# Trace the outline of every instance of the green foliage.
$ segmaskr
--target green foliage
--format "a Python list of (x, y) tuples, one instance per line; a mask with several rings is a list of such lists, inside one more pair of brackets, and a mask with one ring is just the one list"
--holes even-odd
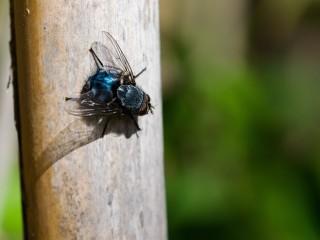
[(15, 239), (22, 239), (22, 216), (21, 201), (20, 184), (18, 170), (19, 169), (15, 168), (11, 179), (7, 194), (6, 195), (4, 211), (2, 218), (1, 226), (0, 228), (2, 232), (2, 239), (14, 240)]
[(320, 120), (319, 110), (320, 97), (318, 93), (320, 73), (300, 64), (287, 68), (276, 63), (277, 68), (271, 65), (258, 70), (228, 72), (216, 74), (212, 71), (198, 72), (190, 72), (176, 90), (176, 94), (165, 100), (164, 109), (165, 149), (169, 231), (171, 239), (245, 239), (319, 239), (320, 236), (316, 227), (319, 222), (318, 214), (319, 190), (319, 129), (317, 125)]

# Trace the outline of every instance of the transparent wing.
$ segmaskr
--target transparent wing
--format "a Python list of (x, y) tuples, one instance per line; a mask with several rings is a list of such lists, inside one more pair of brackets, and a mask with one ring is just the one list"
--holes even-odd
[(88, 117), (96, 115), (98, 115), (102, 112), (105, 111), (103, 110), (105, 109), (98, 105), (90, 104), (88, 101), (88, 105), (84, 104), (81, 104), (81, 100), (78, 98), (74, 98), (67, 100), (65, 106), (65, 110), (70, 114), (75, 116)]
[(92, 42), (91, 48), (94, 52), (94, 53), (97, 57), (97, 59), (102, 66), (108, 69), (114, 69), (123, 72), (127, 72), (127, 70), (125, 66), (121, 61), (116, 52), (113, 52), (102, 43), (100, 42), (94, 42), (93, 44)]
[(86, 117), (91, 116), (98, 115), (102, 113), (108, 108), (108, 104), (105, 104), (101, 102), (94, 98), (94, 96), (90, 90), (89, 92), (81, 94), (80, 98), (68, 98), (66, 101), (65, 106), (65, 110), (72, 115)]
[(55, 163), (63, 157), (76, 149), (92, 142), (103, 136), (106, 129), (106, 126), (111, 118), (115, 115), (126, 115), (127, 113), (116, 103), (109, 103), (108, 106), (100, 104), (91, 99), (71, 98), (66, 101), (66, 111), (73, 115), (84, 117), (76, 120), (58, 134), (49, 144), (41, 154), (37, 161), (36, 172), (36, 181), (44, 174), (44, 172), (48, 169)]
[(101, 62), (104, 67), (109, 68), (116, 70), (120, 70), (129, 75), (132, 82), (133, 81), (134, 83), (134, 76), (131, 68), (126, 58), (121, 49), (116, 41), (109, 33), (105, 32), (103, 32), (105, 37), (105, 45), (102, 43), (98, 42), (94, 42), (91, 46), (91, 48), (95, 53)]
[(72, 123), (58, 134), (48, 145), (43, 152), (42, 152), (37, 160), (36, 173), (36, 181), (44, 174), (44, 172), (48, 169), (55, 163), (63, 157), (70, 153), (76, 149), (83, 146), (88, 144), (103, 136), (104, 131), (109, 119), (107, 117), (103, 117), (93, 117), (84, 119), (82, 118), (77, 120)]
[(86, 117), (95, 116), (105, 116), (119, 114), (125, 114), (126, 110), (121, 107), (120, 106), (117, 102), (112, 101), (107, 103), (102, 103), (96, 100), (91, 93), (92, 92), (88, 92), (81, 95), (80, 98), (68, 98), (65, 104), (65, 109), (68, 113), (73, 115), (76, 116)]

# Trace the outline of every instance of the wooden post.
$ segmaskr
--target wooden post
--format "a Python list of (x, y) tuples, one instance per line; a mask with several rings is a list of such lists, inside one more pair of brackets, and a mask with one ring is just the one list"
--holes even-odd
[[(13, 38), (11, 48), (13, 59), (16, 120), (19, 134), (21, 173), (22, 179), (25, 234), (25, 239), (166, 239), (166, 222), (163, 165), (162, 112), (160, 85), (160, 57), (158, 0), (138, 0), (134, 1), (118, 0), (73, 1), (57, 0), (30, 1), (24, 0), (19, 1), (11, 0), (12, 33)], [(148, 69), (137, 79), (137, 84), (149, 94), (155, 107), (153, 115), (149, 114), (138, 119), (142, 131), (129, 137), (119, 133), (111, 132), (99, 139), (77, 149), (63, 157), (51, 167), (35, 182), (36, 168), (41, 154), (64, 129), (68, 128), (77, 118), (64, 111), (65, 97), (77, 96), (90, 73), (91, 57), (88, 51), (92, 42), (102, 41), (103, 31), (107, 31), (118, 41), (135, 74), (145, 67)], [(121, 125), (124, 130), (127, 125)]]

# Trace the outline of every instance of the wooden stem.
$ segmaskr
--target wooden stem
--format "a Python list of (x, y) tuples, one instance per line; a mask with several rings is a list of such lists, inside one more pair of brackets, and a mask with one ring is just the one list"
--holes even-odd
[[(11, 0), (12, 36), (11, 49), (13, 60), (16, 120), (19, 137), (24, 211), (25, 239), (166, 239), (166, 225), (163, 160), (162, 113), (161, 107), (159, 23), (158, 0), (142, 0), (134, 1), (116, 0), (74, 1), (56, 0), (31, 1), (25, 0), (17, 1)], [(130, 134), (132, 127), (128, 120), (123, 120), (116, 117), (111, 120), (105, 136), (83, 146), (74, 145), (75, 136), (80, 140), (86, 133), (86, 123), (88, 132), (94, 127), (85, 121), (79, 131), (74, 123), (80, 120), (64, 111), (65, 98), (78, 96), (94, 65), (89, 50), (92, 42), (103, 41), (103, 31), (107, 31), (116, 39), (126, 56), (134, 73), (146, 66), (147, 70), (137, 80), (137, 84), (151, 96), (154, 113), (139, 117), (138, 121), (142, 129), (138, 134)], [(50, 159), (55, 152), (69, 144), (75, 150), (68, 153), (42, 174), (36, 182), (37, 168), (44, 161), (54, 161)], [(52, 152), (46, 156), (46, 149)], [(66, 129), (69, 135), (63, 134)]]

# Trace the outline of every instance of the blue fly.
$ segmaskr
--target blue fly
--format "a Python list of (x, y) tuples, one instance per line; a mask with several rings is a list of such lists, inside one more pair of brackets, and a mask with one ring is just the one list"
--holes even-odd
[(137, 87), (135, 80), (146, 68), (136, 75), (134, 75), (126, 58), (116, 41), (109, 33), (105, 32), (107, 46), (99, 42), (94, 42), (91, 46), (90, 51), (97, 66), (97, 70), (95, 74), (88, 79), (82, 90), (79, 98), (67, 98), (67, 104), (66, 111), (73, 115), (85, 117), (99, 115), (99, 116), (126, 115), (130, 116), (133, 119), (138, 130), (140, 129), (135, 117), (147, 114), (149, 111), (152, 112), (152, 106), (150, 102), (150, 96), (144, 92), (141, 88)]
[(136, 126), (136, 130), (141, 130), (137, 122), (137, 117), (152, 112), (153, 107), (150, 102), (150, 97), (140, 87), (136, 86), (135, 79), (147, 69), (145, 67), (138, 75), (134, 75), (126, 58), (116, 41), (108, 32), (103, 32), (106, 38), (105, 45), (99, 42), (94, 42), (89, 50), (96, 64), (96, 72), (86, 80), (79, 97), (67, 97), (65, 110), (72, 115), (83, 117), (75, 121), (59, 133), (40, 155), (36, 163), (36, 180), (40, 178), (45, 171), (61, 158), (76, 149), (104, 136), (110, 119), (115, 116), (129, 116)]

